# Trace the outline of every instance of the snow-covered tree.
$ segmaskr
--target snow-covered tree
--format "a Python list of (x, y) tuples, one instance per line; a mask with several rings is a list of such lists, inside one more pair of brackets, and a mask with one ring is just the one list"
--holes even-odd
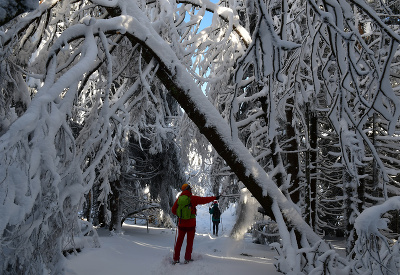
[[(165, 103), (166, 93), (171, 94), (237, 178), (278, 225), (282, 243), (276, 247), (278, 252), (277, 267), (283, 273), (309, 274), (362, 273), (371, 266), (355, 264), (366, 259), (363, 249), (375, 252), (384, 246), (374, 244), (364, 247), (350, 236), (368, 236), (373, 232), (383, 245), (387, 239), (376, 230), (384, 228), (384, 224), (375, 224), (372, 232), (357, 224), (357, 217), (367, 204), (359, 203), (363, 193), (359, 188), (367, 174), (367, 163), (373, 161), (381, 179), (382, 199), (388, 198), (387, 186), (397, 173), (397, 167), (388, 167), (390, 156), (382, 146), (378, 151), (371, 139), (375, 137), (381, 140), (396, 139), (397, 121), (400, 114), (398, 94), (390, 81), (391, 68), (396, 68), (396, 55), (399, 39), (396, 29), (385, 24), (371, 6), (359, 1), (222, 1), (217, 5), (208, 1), (185, 0), (180, 2), (117, 0), (68, 1), (44, 0), (36, 10), (4, 26), (1, 34), (2, 74), (7, 74), (7, 85), (2, 86), (0, 153), (0, 220), (1, 246), (0, 261), (6, 274), (63, 273), (62, 252), (72, 236), (83, 236), (81, 223), (78, 218), (86, 194), (97, 188), (104, 203), (107, 199), (114, 183), (121, 179), (122, 152), (129, 148), (129, 138), (150, 140), (150, 151), (155, 154), (161, 152), (176, 133)], [(342, 167), (341, 176), (337, 175), (347, 195), (342, 197), (349, 209), (348, 218), (349, 250), (356, 254), (347, 260), (342, 258), (316, 234), (317, 166), (317, 143), (326, 145), (324, 153), (331, 156), (327, 161), (332, 167)], [(214, 13), (211, 25), (199, 31), (199, 26), (206, 12)], [(379, 135), (370, 131), (374, 114), (380, 118)], [(368, 22), (371, 28), (368, 35), (359, 31), (359, 22)], [(321, 133), (332, 133), (335, 137), (325, 144)], [(395, 206), (372, 211), (373, 216), (399, 207)], [(396, 253), (397, 248), (386, 247), (379, 255)], [(392, 270), (394, 265), (390, 262), (385, 270)], [(391, 193), (397, 192), (395, 184)]]
[(34, 10), (38, 6), (39, 2), (38, 0), (2, 0), (0, 3), (0, 25), (2, 25), (8, 22), (20, 14), (30, 11)]

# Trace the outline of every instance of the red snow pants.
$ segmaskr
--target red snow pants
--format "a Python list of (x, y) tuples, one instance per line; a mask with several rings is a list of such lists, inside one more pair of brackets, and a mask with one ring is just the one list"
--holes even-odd
[(174, 261), (178, 261), (180, 258), (180, 252), (186, 233), (187, 235), (187, 242), (185, 256), (185, 260), (191, 260), (191, 256), (193, 247), (193, 243), (195, 234), (195, 227), (178, 227), (178, 235), (174, 250), (174, 258), (173, 256)]

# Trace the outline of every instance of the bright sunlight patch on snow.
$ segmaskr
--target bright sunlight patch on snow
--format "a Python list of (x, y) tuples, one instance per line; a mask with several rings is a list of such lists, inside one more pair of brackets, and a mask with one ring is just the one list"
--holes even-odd
[[(187, 275), (197, 274), (201, 275), (214, 274), (222, 275), (253, 274), (264, 274), (275, 275), (279, 274), (273, 264), (275, 252), (267, 245), (261, 245), (252, 243), (251, 235), (246, 234), (244, 240), (235, 240), (229, 237), (235, 218), (235, 207), (228, 208), (222, 215), (222, 222), (219, 237), (211, 236), (210, 231), (210, 216), (208, 212), (208, 205), (198, 206), (197, 225), (192, 257), (194, 261), (188, 264), (171, 265), (172, 255), (175, 237), (175, 229), (155, 228), (150, 226), (148, 234), (146, 226), (123, 224), (123, 234), (111, 236), (107, 230), (99, 229), (101, 248), (86, 248), (76, 256), (70, 255), (67, 261), (67, 274), (74, 275), (147, 274), (172, 274), (176, 275), (183, 274)], [(181, 250), (185, 249), (186, 240)]]

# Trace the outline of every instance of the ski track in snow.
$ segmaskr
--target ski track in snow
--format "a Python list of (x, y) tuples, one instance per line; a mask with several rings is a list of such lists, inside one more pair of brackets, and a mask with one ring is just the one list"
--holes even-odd
[(183, 264), (186, 242), (186, 238), (181, 251), (181, 264), (171, 265), (176, 229), (171, 229), (150, 227), (147, 234), (146, 226), (124, 224), (121, 234), (110, 236), (108, 231), (102, 229), (98, 231), (100, 238), (101, 248), (86, 248), (76, 256), (71, 254), (68, 258), (66, 266), (67, 274), (73, 275), (146, 274), (162, 275), (173, 274), (199, 274), (203, 275), (212, 274), (226, 275), (247, 274), (267, 274), (272, 275), (279, 274), (273, 265), (275, 253), (268, 245), (261, 245), (252, 243), (251, 234), (246, 234), (243, 240), (235, 240), (229, 237), (229, 234), (234, 222), (234, 211), (229, 209), (222, 214), (222, 224), (220, 228), (219, 237), (211, 236), (210, 231), (210, 220), (208, 212), (208, 206), (198, 206), (197, 227), (192, 256), (194, 261), (187, 264)]

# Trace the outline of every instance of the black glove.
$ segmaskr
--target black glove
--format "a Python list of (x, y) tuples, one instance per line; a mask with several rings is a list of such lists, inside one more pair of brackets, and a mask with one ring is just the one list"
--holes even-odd
[(221, 195), (217, 195), (216, 198), (216, 200), (219, 200), (220, 196)]

